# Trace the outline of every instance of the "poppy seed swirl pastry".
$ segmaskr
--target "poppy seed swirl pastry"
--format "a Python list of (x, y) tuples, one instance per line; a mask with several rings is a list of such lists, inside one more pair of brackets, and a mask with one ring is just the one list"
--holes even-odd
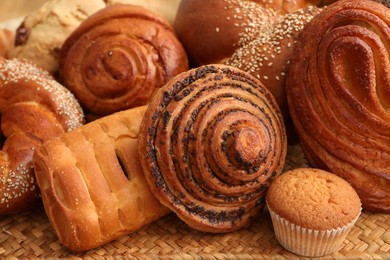
[(161, 203), (173, 210), (178, 216), (192, 228), (202, 231), (218, 233), (229, 232), (248, 226), (263, 208), (266, 190), (271, 180), (281, 173), (286, 155), (286, 136), (283, 120), (278, 105), (270, 92), (254, 77), (236, 68), (224, 65), (206, 65), (183, 73), (168, 82), (151, 100), (141, 125), (142, 134), (139, 139), (139, 150), (145, 177), (152, 191)]
[(158, 15), (140, 6), (116, 4), (101, 10), (88, 18), (67, 38), (61, 50), (60, 57), (60, 78), (64, 85), (73, 92), (87, 112), (100, 116), (107, 115), (122, 110), (146, 104), (153, 93), (175, 75), (188, 69), (188, 63), (186, 54), (173, 29), (169, 23)]
[(75, 98), (68, 90), (53, 79), (49, 73), (29, 62), (16, 59), (8, 60), (0, 57), (0, 102), (1, 124), (1, 139), (2, 149), (0, 153), (0, 215), (18, 212), (33, 206), (39, 199), (40, 194), (36, 182), (32, 160), (33, 153), (46, 140), (77, 128), (84, 123), (84, 116), (80, 106)]
[(313, 166), (325, 169), (342, 177), (352, 185), (359, 195), (364, 208), (373, 211), (390, 212), (390, 76), (389, 72), (390, 20), (390, 10), (381, 4), (366, 0), (336, 1), (312, 20), (302, 32), (296, 46), (287, 84), (288, 100), (292, 118), (306, 157)]

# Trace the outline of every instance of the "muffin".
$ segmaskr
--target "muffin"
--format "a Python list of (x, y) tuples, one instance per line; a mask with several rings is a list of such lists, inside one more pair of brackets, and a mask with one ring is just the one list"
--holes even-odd
[(361, 211), (361, 202), (356, 192), (348, 182), (341, 178), (331, 173), (319, 169), (309, 168), (300, 168), (286, 172), (274, 180), (267, 191), (266, 201), (271, 217), (276, 237), (280, 244), (286, 249), (298, 255), (313, 257), (326, 255), (338, 251), (344, 239), (360, 215)]

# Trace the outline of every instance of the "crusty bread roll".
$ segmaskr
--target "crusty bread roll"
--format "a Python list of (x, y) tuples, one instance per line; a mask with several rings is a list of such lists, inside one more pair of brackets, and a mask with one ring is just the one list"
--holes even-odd
[(85, 125), (81, 128), (45, 143), (34, 155), (34, 164), (36, 171), (36, 175), (41, 192), (45, 210), (52, 226), (61, 242), (72, 251), (82, 251), (94, 248), (115, 239), (119, 236), (136, 230), (156, 219), (168, 213), (168, 209), (163, 206), (154, 198), (147, 185), (143, 175), (137, 152), (137, 142), (140, 123), (146, 107), (139, 107), (133, 109), (116, 113)]
[(92, 14), (106, 6), (104, 0), (50, 0), (41, 6), (38, 10), (27, 15), (16, 31), (15, 40), (15, 46), (10, 53), (10, 57), (15, 58), (21, 58), (29, 60), (49, 71), (51, 73), (57, 72), (58, 68), (58, 59), (59, 51), (64, 41), (79, 24)]

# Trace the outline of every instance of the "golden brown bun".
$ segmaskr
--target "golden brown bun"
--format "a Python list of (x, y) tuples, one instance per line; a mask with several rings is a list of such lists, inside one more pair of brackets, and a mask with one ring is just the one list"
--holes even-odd
[[(295, 40), (300, 31), (309, 20), (321, 10), (313, 6), (301, 9), (309, 4), (304, 1), (271, 1), (219, 0), (215, 1), (205, 0), (200, 5), (198, 0), (183, 0), (179, 8), (174, 25), (179, 37), (185, 48), (191, 62), (196, 66), (213, 63), (220, 63), (230, 65), (241, 69), (258, 78), (274, 95), (285, 117), (288, 115), (285, 88), (285, 77), (287, 73)], [(271, 8), (271, 3), (276, 5)]]
[(362, 0), (338, 1), (329, 6), (309, 23), (302, 32), (297, 43), (287, 83), (287, 90), (290, 112), (306, 157), (313, 166), (325, 169), (346, 179), (357, 191), (365, 209), (390, 213), (390, 80), (389, 45), (390, 33), (388, 29), (390, 22), (390, 10), (382, 5), (373, 1)]
[(34, 155), (34, 162), (38, 183), (41, 190), (45, 210), (52, 226), (61, 242), (72, 251), (84, 251), (101, 245), (117, 238), (121, 235), (134, 231), (168, 213), (168, 209), (162, 206), (151, 193), (144, 178), (137, 151), (137, 140), (139, 132), (139, 126), (146, 107), (139, 107), (111, 115), (97, 120), (60, 137), (47, 141)]
[(282, 171), (286, 154), (287, 141), (281, 113), (271, 93), (257, 80), (250, 75), (233, 67), (222, 65), (207, 65), (182, 73), (167, 83), (151, 100), (141, 126), (141, 135), (139, 141), (139, 150), (146, 179), (152, 191), (161, 202), (172, 210), (192, 228), (203, 231), (219, 233), (233, 231), (248, 226), (264, 207), (265, 192), (271, 180)]
[(186, 54), (173, 29), (169, 23), (158, 15), (144, 8), (138, 6), (117, 4), (108, 7), (92, 15), (77, 28), (66, 40), (61, 50), (60, 59), (60, 76), (65, 86), (72, 91), (86, 110), (99, 116), (107, 115), (114, 112), (146, 104), (153, 93), (171, 78), (177, 74), (188, 69), (188, 63)]
[(0, 102), (1, 124), (1, 137), (2, 149), (0, 153), (0, 215), (17, 212), (32, 206), (39, 199), (39, 191), (36, 184), (32, 160), (34, 150), (39, 148), (43, 141), (79, 127), (83, 124), (83, 113), (80, 106), (71, 93), (64, 87), (58, 83), (45, 71), (28, 62), (14, 59), (10, 60), (0, 58)]

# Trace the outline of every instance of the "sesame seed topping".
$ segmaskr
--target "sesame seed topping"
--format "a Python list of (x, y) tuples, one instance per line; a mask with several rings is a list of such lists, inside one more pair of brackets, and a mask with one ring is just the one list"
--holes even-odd
[[(275, 63), (270, 59), (276, 59), (285, 52), (283, 48), (291, 48), (295, 42), (295, 38), (303, 28), (319, 11), (319, 9), (311, 6), (286, 15), (280, 16), (271, 8), (265, 8), (253, 2), (234, 0), (225, 0), (227, 6), (235, 6), (234, 10), (235, 14), (233, 18), (233, 25), (237, 27), (245, 25), (245, 29), (239, 36), (239, 40), (236, 50), (230, 58), (225, 61), (226, 64), (237, 67), (254, 75), (260, 75), (264, 79), (268, 79), (269, 75), (265, 75), (265, 67), (272, 68)], [(281, 69), (285, 69), (287, 65), (291, 63), (288, 59), (287, 64), (282, 64)], [(272, 3), (272, 0), (263, 0), (263, 3)], [(274, 78), (280, 80), (279, 75)]]
[(35, 82), (30, 86), (35, 87), (37, 93), (48, 92), (52, 98), (50, 101), (46, 100), (40, 101), (40, 105), (45, 105), (46, 101), (52, 104), (46, 106), (50, 108), (53, 104), (56, 109), (53, 113), (60, 115), (65, 119), (66, 131), (70, 131), (73, 130), (81, 125), (83, 120), (83, 113), (79, 104), (71, 92), (52, 78), (48, 72), (36, 66), (32, 63), (28, 61), (15, 59), (5, 60), (0, 61), (0, 77), (2, 80), (0, 83), (0, 87), (4, 87), (9, 83), (17, 83), (22, 81), (27, 82)]
[[(33, 93), (33, 95), (21, 95), (8, 102), (7, 107), (9, 107), (20, 102), (34, 102), (50, 114), (50, 118), (54, 117), (58, 121), (56, 125), (61, 127), (64, 132), (70, 131), (82, 125), (84, 118), (81, 108), (74, 96), (64, 87), (54, 80), (48, 72), (27, 61), (15, 59), (10, 60), (4, 59), (0, 59), (0, 88), (14, 88), (18, 86), (17, 90), (24, 91), (23, 93)], [(0, 195), (0, 211), (4, 212), (4, 208), (13, 210), (13, 200), (19, 199), (28, 196), (38, 197), (39, 193), (36, 187), (36, 183), (32, 161), (25, 158), (18, 159), (21, 163), (14, 161), (14, 156), (8, 156), (7, 150), (3, 150), (0, 156)], [(30, 158), (36, 147), (32, 143), (30, 147), (20, 148), (20, 152), (26, 154), (27, 158)], [(31, 139), (33, 133), (32, 129), (23, 129), (18, 133), (21, 138)]]

